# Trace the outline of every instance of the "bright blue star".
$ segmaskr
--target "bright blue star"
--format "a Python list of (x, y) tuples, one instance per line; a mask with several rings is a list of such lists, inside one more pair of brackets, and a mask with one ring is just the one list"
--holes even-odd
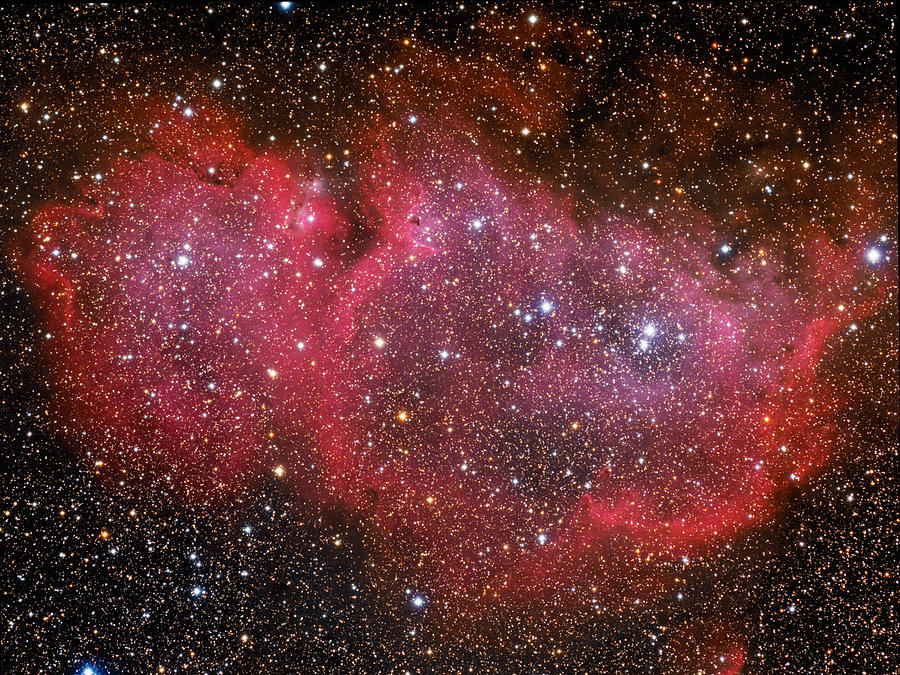
[(104, 671), (97, 666), (92, 663), (82, 664), (75, 672), (75, 675), (104, 675)]
[(884, 256), (883, 252), (878, 246), (873, 246), (866, 250), (865, 256), (867, 261), (872, 265), (876, 265), (881, 262)]

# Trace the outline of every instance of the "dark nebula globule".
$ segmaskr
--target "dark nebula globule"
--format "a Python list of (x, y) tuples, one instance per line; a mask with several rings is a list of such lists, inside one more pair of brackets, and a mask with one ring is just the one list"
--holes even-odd
[(2, 8), (4, 139), (2, 396), (4, 409), (2, 660), (5, 672), (121, 673), (368, 672), (881, 673), (898, 668), (895, 611), (897, 372), (897, 150), (893, 4), (835, 8), (788, 4), (774, 13), (752, 4), (545, 6), (444, 5), (419, 12), (405, 5), (319, 6), (279, 3), (255, 6)]

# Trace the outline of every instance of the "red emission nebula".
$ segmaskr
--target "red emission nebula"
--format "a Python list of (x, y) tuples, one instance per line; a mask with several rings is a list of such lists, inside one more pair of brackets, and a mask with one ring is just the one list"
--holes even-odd
[[(894, 269), (865, 265), (866, 252), (880, 236), (883, 218), (863, 195), (840, 241), (808, 222), (763, 247), (730, 247), (700, 212), (657, 213), (651, 223), (618, 215), (618, 203), (586, 218), (551, 182), (517, 172), (506, 151), (479, 133), (462, 105), (447, 121), (411, 110), (408, 123), (372, 118), (370, 128), (356, 131), (352, 187), (332, 187), (313, 148), (255, 151), (245, 143), (240, 123), (206, 104), (150, 107), (144, 112), (153, 146), (139, 158), (114, 157), (87, 181), (81, 199), (45, 205), (15, 244), (14, 259), (39, 311), (58, 422), (89, 461), (117, 484), (147, 471), (188, 500), (221, 503), (261, 478), (281, 480), (308, 501), (347, 509), (389, 553), (400, 541), (428, 577), (430, 596), (528, 602), (574, 584), (590, 583), (624, 607), (672, 587), (683, 560), (711, 552), (770, 518), (784, 490), (816, 476), (834, 455), (835, 421), (843, 395), (820, 373), (831, 344), (881, 304)], [(803, 264), (789, 261), (788, 239), (805, 241)]]

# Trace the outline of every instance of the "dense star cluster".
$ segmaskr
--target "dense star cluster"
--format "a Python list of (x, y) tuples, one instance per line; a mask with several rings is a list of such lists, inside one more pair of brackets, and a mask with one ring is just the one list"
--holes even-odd
[(887, 673), (899, 667), (896, 621), (898, 350), (896, 69), (893, 5), (611, 4), (593, 5), (325, 5), (86, 6), (1, 9), (0, 86), (4, 150), (0, 180), (2, 479), (2, 672), (122, 673), (369, 672), (402, 673)]

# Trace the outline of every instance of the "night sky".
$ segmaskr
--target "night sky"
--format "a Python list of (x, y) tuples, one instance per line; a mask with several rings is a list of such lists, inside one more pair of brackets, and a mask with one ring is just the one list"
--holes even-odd
[(894, 4), (478, 3), (442, 4), (90, 5), (0, 8), (0, 672), (93, 675), (141, 673), (892, 673), (898, 671), (898, 321), (896, 37)]

